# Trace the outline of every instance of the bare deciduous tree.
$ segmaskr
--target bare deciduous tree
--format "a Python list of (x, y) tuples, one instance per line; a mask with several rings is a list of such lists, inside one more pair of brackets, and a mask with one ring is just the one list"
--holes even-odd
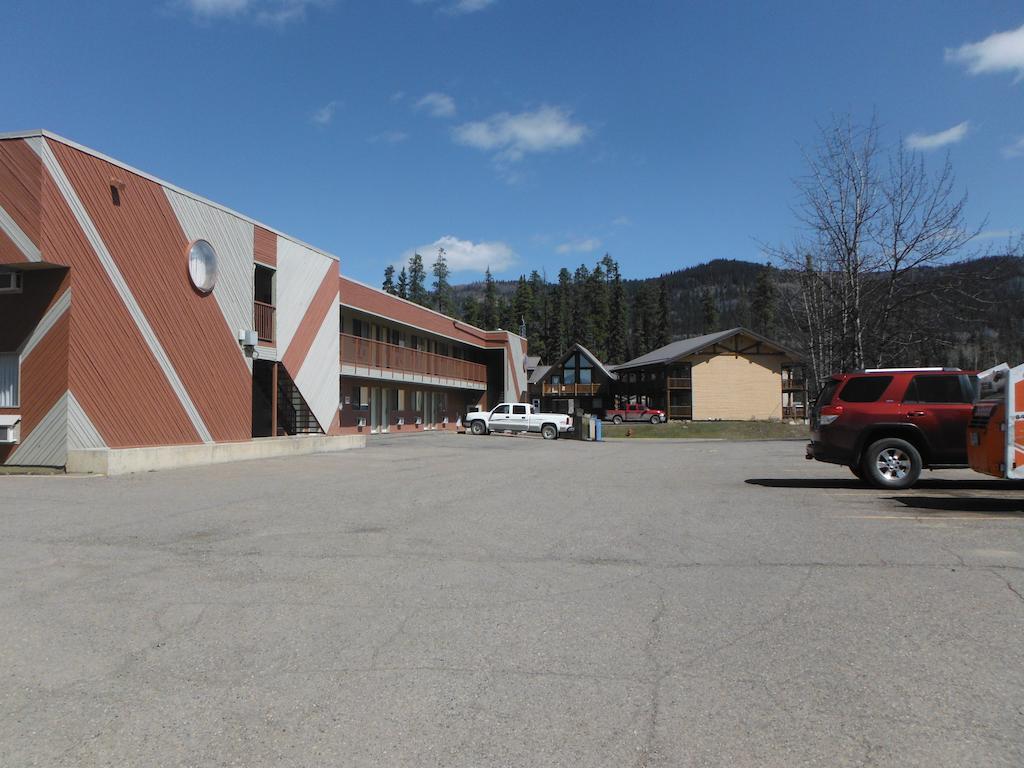
[(821, 129), (821, 143), (805, 156), (809, 173), (796, 182), (799, 202), (795, 213), (805, 232), (792, 246), (769, 248), (769, 255), (799, 276), (795, 293), (784, 300), (792, 330), (803, 343), (816, 382), (835, 371), (904, 363), (908, 352), (933, 330), (921, 304), (936, 305), (944, 293), (951, 297), (964, 290), (953, 269), (943, 284), (921, 278), (928, 267), (952, 264), (978, 232), (964, 227), (966, 195), (957, 195), (954, 175), (948, 159), (936, 173), (928, 173), (922, 157), (900, 145), (889, 153), (880, 147), (877, 121), (860, 128), (844, 117)]

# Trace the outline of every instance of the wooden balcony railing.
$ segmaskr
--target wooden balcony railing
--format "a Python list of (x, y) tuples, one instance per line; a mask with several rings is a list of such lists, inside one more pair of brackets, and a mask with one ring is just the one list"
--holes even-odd
[(599, 393), (601, 389), (601, 384), (553, 384), (549, 382), (544, 382), (542, 389), (544, 395), (560, 395), (567, 396), (594, 395)]
[(487, 378), (487, 370), (485, 365), (346, 334), (340, 334), (340, 356), (342, 364), (394, 371), (400, 373), (428, 375), (486, 384)]
[(671, 419), (688, 419), (692, 418), (692, 406), (669, 406), (668, 411), (668, 417)]
[(669, 377), (667, 380), (667, 387), (670, 389), (692, 389), (692, 379), (689, 377)]
[(275, 331), (275, 308), (273, 305), (254, 300), (254, 312), (253, 317), (254, 325), (259, 341), (273, 344), (275, 339), (274, 329)]

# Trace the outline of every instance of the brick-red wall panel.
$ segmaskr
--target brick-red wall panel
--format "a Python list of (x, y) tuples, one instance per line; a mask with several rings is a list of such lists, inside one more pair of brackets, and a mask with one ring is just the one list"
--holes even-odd
[[(239, 351), (234, 329), (229, 328), (213, 295), (202, 295), (192, 287), (187, 271), (187, 239), (160, 185), (72, 148), (51, 141), (54, 152), (190, 396), (215, 441), (245, 440), (251, 438), (251, 375)], [(118, 207), (111, 203), (110, 178), (124, 182)]]

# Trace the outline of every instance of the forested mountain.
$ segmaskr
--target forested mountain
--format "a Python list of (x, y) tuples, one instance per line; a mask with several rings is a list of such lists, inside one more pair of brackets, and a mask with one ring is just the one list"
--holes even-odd
[[(622, 362), (673, 340), (743, 325), (805, 352), (805, 338), (797, 308), (807, 290), (800, 273), (741, 260), (717, 260), (641, 280), (622, 280), (617, 262), (607, 255), (593, 265), (561, 270), (552, 281), (535, 272), (516, 281), (497, 281), (492, 279), (448, 287), (448, 299), (460, 318), (482, 327), (500, 327), (519, 332), (524, 324), (532, 353), (551, 360), (575, 341), (583, 344), (608, 363)], [(999, 361), (1024, 362), (1024, 256), (994, 256), (916, 271), (911, 282), (917, 295), (924, 295), (900, 321), (905, 324), (908, 343), (900, 347), (899, 359), (886, 360), (885, 365), (948, 365), (970, 368), (986, 367)]]

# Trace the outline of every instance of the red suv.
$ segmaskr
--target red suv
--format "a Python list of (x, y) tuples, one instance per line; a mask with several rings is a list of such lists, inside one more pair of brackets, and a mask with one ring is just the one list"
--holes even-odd
[(807, 458), (848, 466), (857, 477), (879, 488), (892, 489), (909, 488), (917, 481), (923, 468), (936, 469), (968, 466), (966, 430), (977, 394), (977, 374), (957, 369), (925, 368), (921, 369), (874, 369), (855, 373), (834, 375), (825, 382), (811, 412), (811, 441), (807, 448)]

